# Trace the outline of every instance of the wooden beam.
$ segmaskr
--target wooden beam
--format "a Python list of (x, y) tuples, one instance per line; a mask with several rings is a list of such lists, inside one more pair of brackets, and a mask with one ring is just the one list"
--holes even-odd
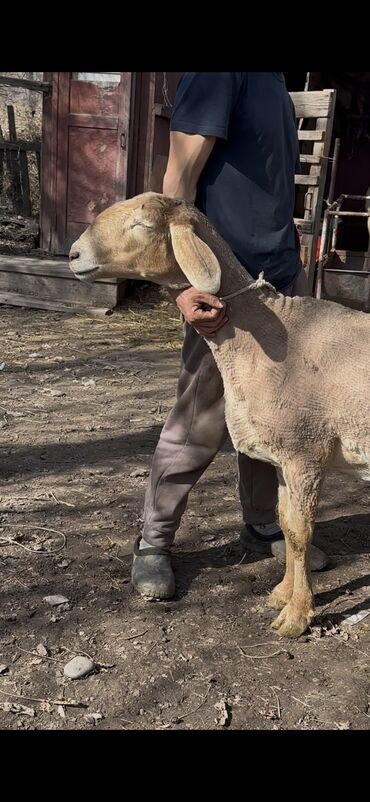
[(328, 210), (328, 215), (334, 216), (345, 217), (345, 216), (352, 217), (370, 217), (370, 213), (368, 212), (342, 211), (330, 210), (329, 212)]
[(35, 143), (29, 142), (22, 140), (13, 141), (5, 140), (0, 140), (0, 150), (19, 151), (19, 150), (26, 151), (41, 152), (41, 144), (36, 142)]
[(316, 155), (308, 154), (300, 154), (300, 162), (302, 163), (315, 164), (317, 165), (321, 163), (321, 157)]
[(313, 222), (311, 221), (306, 220), (303, 218), (294, 218), (294, 223), (299, 229), (301, 234), (312, 234), (313, 230)]
[(298, 132), (298, 139), (301, 141), (317, 141), (322, 142), (325, 137), (325, 130), (303, 130), (299, 129)]
[(303, 92), (291, 92), (290, 95), (293, 101), (295, 107), (295, 111), (297, 119), (304, 118), (328, 118), (331, 112), (335, 90), (330, 89), (330, 90)]
[[(53, 278), (63, 278), (67, 280), (78, 281), (69, 267), (69, 262), (67, 258), (41, 258), (24, 255), (13, 255), (0, 254), (0, 273), (5, 272), (22, 274)], [(103, 278), (95, 281), (94, 284), (107, 284), (117, 286), (125, 280), (117, 278)], [(17, 223), (17, 221), (10, 220), (11, 224)], [(20, 220), (19, 225), (23, 224)]]
[(0, 85), (11, 86), (21, 88), (28, 89), (32, 91), (38, 91), (46, 93), (49, 92), (51, 84), (47, 82), (35, 81), (28, 80), (2, 76), (0, 76)]
[(320, 177), (319, 175), (296, 175), (295, 178), (295, 185), (314, 186), (318, 186)]
[(104, 317), (113, 313), (112, 307), (91, 307), (74, 304), (69, 304), (53, 300), (51, 301), (40, 299), (30, 295), (25, 295), (15, 292), (0, 292), (0, 304), (25, 307), (37, 309), (52, 310), (66, 312), (72, 312), (76, 314), (87, 314), (96, 317)]

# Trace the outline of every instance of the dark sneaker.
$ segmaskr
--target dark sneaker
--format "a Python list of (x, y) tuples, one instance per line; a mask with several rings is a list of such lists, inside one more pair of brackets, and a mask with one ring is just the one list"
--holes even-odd
[(278, 524), (274, 522), (269, 524), (261, 524), (257, 525), (245, 524), (240, 534), (240, 542), (243, 548), (251, 550), (260, 553), (267, 554), (271, 554), (271, 543), (276, 541), (283, 540), (284, 536)]
[[(243, 548), (263, 554), (271, 554), (276, 557), (280, 564), (285, 565), (286, 561), (286, 547), (283, 533), (278, 524), (274, 522), (275, 523), (255, 525), (246, 524), (242, 530), (240, 536), (240, 542)], [(310, 561), (311, 571), (319, 571), (324, 569), (328, 564), (328, 557), (324, 552), (312, 544), (310, 547)]]
[[(311, 544), (310, 549), (310, 565), (311, 571), (315, 572), (320, 571), (327, 567), (329, 561), (327, 555), (317, 547)], [(271, 552), (277, 559), (280, 564), (285, 565), (286, 559), (285, 541), (271, 543)]]

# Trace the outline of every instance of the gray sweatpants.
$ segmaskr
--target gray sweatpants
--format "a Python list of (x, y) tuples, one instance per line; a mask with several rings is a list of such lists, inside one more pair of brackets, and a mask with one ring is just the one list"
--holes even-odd
[[(145, 499), (143, 538), (149, 543), (156, 546), (167, 546), (172, 543), (186, 507), (188, 496), (190, 491), (221, 448), (227, 437), (224, 410), (224, 395), (222, 379), (213, 357), (205, 341), (193, 328), (186, 324), (181, 367), (177, 390), (177, 400), (164, 425), (153, 459)], [(277, 491), (278, 487), (276, 472), (273, 466), (238, 453), (239, 492), (244, 522), (252, 524), (270, 523), (276, 520)], [(308, 295), (308, 285), (305, 273), (302, 268), (293, 283), (284, 290), (285, 296)]]

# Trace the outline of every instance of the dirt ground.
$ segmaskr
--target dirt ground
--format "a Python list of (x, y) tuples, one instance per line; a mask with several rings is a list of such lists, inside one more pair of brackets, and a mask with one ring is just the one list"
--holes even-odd
[[(6, 307), (1, 308), (0, 403), (1, 482), (0, 487), (0, 729), (75, 729), (178, 730), (184, 729), (367, 730), (370, 723), (370, 616), (355, 624), (345, 624), (344, 616), (370, 609), (369, 487), (344, 477), (330, 476), (323, 493), (314, 541), (330, 555), (329, 569), (313, 576), (317, 613), (312, 629), (297, 641), (280, 640), (268, 627), (275, 613), (265, 605), (266, 595), (281, 578), (282, 569), (274, 558), (244, 553), (239, 543), (240, 511), (237, 497), (235, 455), (228, 443), (194, 490), (173, 550), (178, 592), (174, 602), (146, 603), (133, 592), (130, 582), (132, 540), (140, 533), (144, 492), (152, 454), (161, 428), (174, 399), (181, 344), (181, 326), (173, 306), (143, 287), (114, 316), (101, 320)], [(64, 665), (76, 654), (89, 655), (97, 666), (93, 674), (75, 681), (63, 677)], [(43, 597), (61, 593), (69, 602), (52, 608)]]

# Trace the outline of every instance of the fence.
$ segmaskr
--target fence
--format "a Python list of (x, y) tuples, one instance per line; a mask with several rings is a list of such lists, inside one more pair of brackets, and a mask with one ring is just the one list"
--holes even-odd
[(4, 138), (3, 132), (0, 125), (0, 198), (6, 198), (11, 204), (15, 214), (28, 218), (32, 216), (32, 208), (30, 186), (30, 167), (29, 154), (34, 153), (36, 158), (36, 177), (38, 184), (38, 193), (40, 184), (40, 156), (41, 146), (40, 142), (29, 142), (17, 138), (14, 107), (8, 104), (7, 108), (8, 128), (8, 139)]

